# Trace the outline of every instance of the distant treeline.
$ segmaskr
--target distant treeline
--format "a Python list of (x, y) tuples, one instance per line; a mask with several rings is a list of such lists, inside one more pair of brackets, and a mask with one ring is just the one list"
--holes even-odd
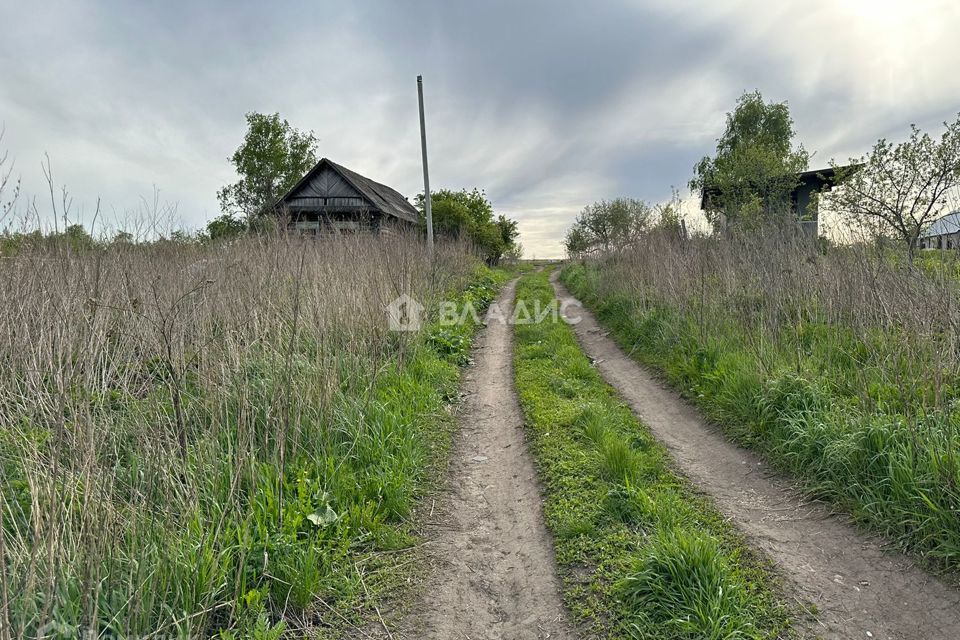
[(0, 232), (0, 255), (7, 256), (18, 254), (25, 250), (43, 248), (67, 248), (73, 251), (88, 251), (120, 245), (167, 244), (205, 244), (239, 237), (250, 231), (261, 232), (269, 231), (268, 225), (262, 224), (252, 228), (244, 222), (230, 215), (222, 215), (209, 222), (203, 230), (189, 231), (181, 229), (160, 233), (156, 232), (137, 234), (124, 230), (92, 234), (80, 223), (68, 224), (65, 228), (50, 230), (35, 229), (28, 231), (12, 231), (7, 229)]

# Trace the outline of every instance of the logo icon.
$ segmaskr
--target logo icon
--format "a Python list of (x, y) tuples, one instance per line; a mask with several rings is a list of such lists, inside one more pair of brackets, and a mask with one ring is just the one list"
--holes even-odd
[(416, 331), (421, 328), (424, 306), (407, 294), (403, 294), (392, 301), (386, 308), (388, 319), (389, 329), (392, 331)]

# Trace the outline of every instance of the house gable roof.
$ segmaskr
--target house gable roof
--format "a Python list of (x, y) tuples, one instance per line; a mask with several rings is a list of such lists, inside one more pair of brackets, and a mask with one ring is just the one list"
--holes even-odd
[(276, 202), (279, 207), (299, 191), (324, 169), (328, 168), (336, 173), (371, 204), (376, 209), (382, 213), (403, 220), (414, 223), (419, 221), (419, 212), (404, 196), (392, 188), (361, 175), (324, 157), (285, 194)]

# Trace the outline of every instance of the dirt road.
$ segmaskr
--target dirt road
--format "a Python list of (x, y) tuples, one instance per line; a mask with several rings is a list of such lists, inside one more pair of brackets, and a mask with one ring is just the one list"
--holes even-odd
[(574, 329), (583, 349), (594, 361), (605, 379), (617, 390), (658, 439), (667, 446), (679, 469), (700, 489), (711, 496), (722, 513), (746, 534), (752, 545), (764, 551), (796, 586), (799, 598), (817, 605), (819, 622), (814, 631), (826, 638), (933, 639), (955, 640), (960, 637), (960, 592), (921, 570), (903, 555), (882, 550), (880, 541), (861, 534), (840, 518), (829, 514), (824, 506), (804, 500), (787, 482), (774, 476), (756, 455), (730, 443), (718, 430), (706, 423), (700, 414), (619, 349), (589, 313), (577, 307), (574, 300), (553, 275), (558, 297), (568, 305), (568, 315), (581, 317)]
[[(561, 586), (555, 572), (552, 541), (543, 523), (540, 494), (534, 464), (525, 447), (523, 421), (513, 387), (512, 362), (512, 326), (492, 321), (479, 337), (473, 363), (465, 373), (465, 404), (459, 416), (461, 428), (452, 451), (448, 493), (437, 503), (428, 525), (429, 557), (434, 565), (427, 593), (411, 630), (394, 632), (395, 638), (434, 638), (440, 640), (568, 640), (574, 637), (560, 596)], [(514, 295), (515, 283), (508, 285), (497, 302), (508, 318)]]

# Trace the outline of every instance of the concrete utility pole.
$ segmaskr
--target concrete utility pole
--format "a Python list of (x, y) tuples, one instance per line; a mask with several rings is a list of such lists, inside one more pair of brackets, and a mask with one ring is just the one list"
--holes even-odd
[(426, 135), (425, 124), (423, 92), (422, 76), (418, 74), (417, 79), (419, 103), (419, 111), (424, 182), (425, 210), (427, 231), (427, 240), (428, 252), (431, 258), (433, 257), (434, 247), (434, 237), (432, 221), (432, 207), (428, 168)]

